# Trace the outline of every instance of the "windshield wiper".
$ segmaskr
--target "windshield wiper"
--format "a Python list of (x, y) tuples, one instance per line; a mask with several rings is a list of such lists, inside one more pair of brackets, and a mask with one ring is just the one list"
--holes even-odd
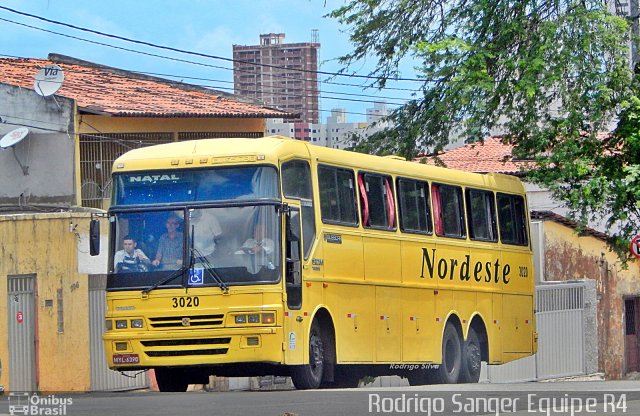
[[(204, 263), (207, 269), (220, 288), (224, 294), (228, 294), (229, 290), (227, 285), (220, 276), (212, 265), (205, 256), (203, 256), (201, 252), (194, 247), (193, 246), (192, 252), (196, 254), (201, 262)], [(193, 267), (193, 264), (190, 266)]]
[(182, 268), (178, 270), (173, 274), (164, 279), (145, 289), (141, 291), (143, 295), (148, 295), (148, 293), (162, 285), (163, 285), (178, 277), (186, 271), (187, 269), (183, 266)]

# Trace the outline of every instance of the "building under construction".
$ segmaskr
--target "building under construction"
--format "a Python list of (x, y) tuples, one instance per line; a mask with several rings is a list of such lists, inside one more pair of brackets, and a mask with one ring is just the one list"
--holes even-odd
[(311, 43), (284, 43), (285, 33), (273, 33), (260, 35), (260, 44), (251, 46), (233, 45), (234, 73), (234, 89), (236, 94), (260, 100), (267, 106), (299, 114), (299, 119), (292, 121), (307, 123), (319, 123), (318, 59), (318, 51), (320, 47), (318, 40), (317, 30), (313, 30)]

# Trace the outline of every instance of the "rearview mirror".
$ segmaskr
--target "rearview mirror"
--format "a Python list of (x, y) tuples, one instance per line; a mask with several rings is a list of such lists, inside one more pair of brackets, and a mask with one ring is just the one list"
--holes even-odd
[(90, 222), (89, 234), (90, 254), (91, 256), (95, 256), (99, 255), (100, 251), (100, 221), (93, 218)]

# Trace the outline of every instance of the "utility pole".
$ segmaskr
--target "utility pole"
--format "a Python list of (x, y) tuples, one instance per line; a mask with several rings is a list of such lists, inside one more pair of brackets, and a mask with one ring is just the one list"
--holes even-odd
[(631, 29), (630, 52), (630, 68), (635, 74), (636, 67), (638, 64), (638, 48), (637, 41), (640, 34), (638, 22), (639, 12), (638, 0), (627, 0), (628, 4), (625, 0), (605, 0), (608, 5), (610, 10), (612, 3), (615, 10), (615, 14), (619, 17), (630, 19), (632, 24)]
[(632, 20), (631, 39), (631, 69), (635, 72), (638, 65), (638, 39), (640, 35), (639, 26), (639, 13), (638, 0), (629, 0), (629, 15)]

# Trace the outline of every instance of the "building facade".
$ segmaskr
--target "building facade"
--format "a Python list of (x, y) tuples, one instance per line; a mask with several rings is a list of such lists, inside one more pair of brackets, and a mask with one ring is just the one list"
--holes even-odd
[(303, 43), (284, 43), (285, 33), (260, 34), (260, 44), (251, 46), (233, 45), (234, 73), (234, 90), (236, 94), (263, 102), (267, 106), (298, 114), (299, 118), (293, 121), (299, 123), (319, 123), (318, 53), (320, 46), (319, 42)]
[(293, 123), (280, 119), (267, 119), (266, 130), (269, 135), (282, 135), (309, 142), (321, 146), (339, 149), (346, 149), (353, 145), (352, 135), (361, 137), (371, 135), (389, 126), (384, 119), (388, 114), (387, 105), (382, 102), (375, 102), (373, 108), (367, 109), (367, 122), (349, 122), (347, 118), (347, 111), (343, 109), (332, 109), (330, 116), (326, 118), (326, 123)]

